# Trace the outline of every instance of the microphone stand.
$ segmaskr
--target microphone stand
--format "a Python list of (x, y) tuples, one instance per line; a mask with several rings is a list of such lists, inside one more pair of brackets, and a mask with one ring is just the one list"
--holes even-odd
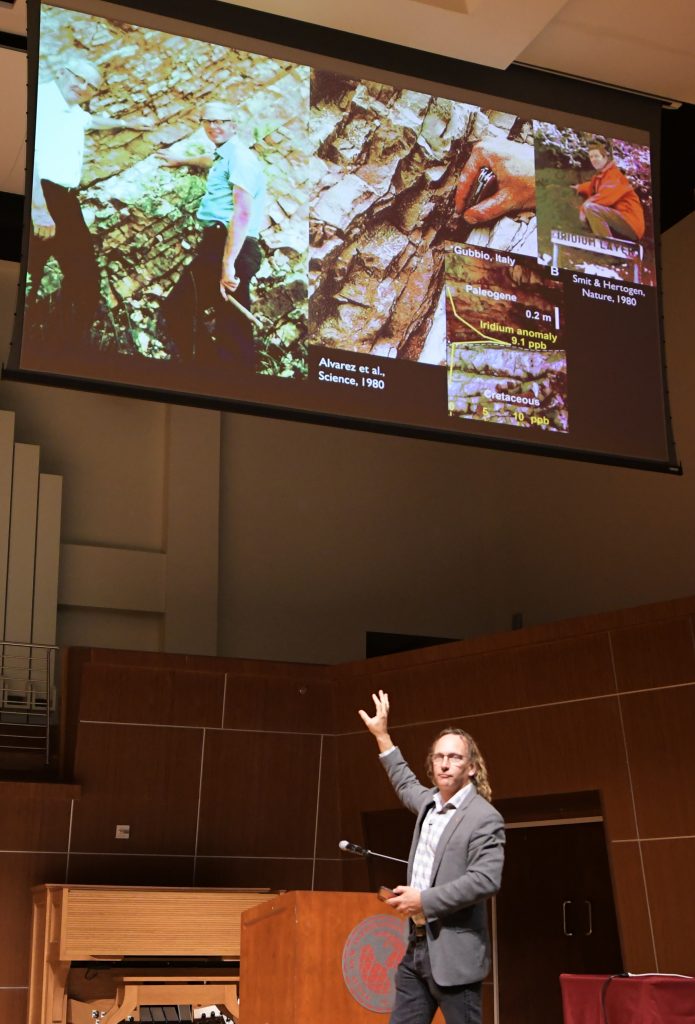
[(407, 866), (408, 862), (405, 860), (376, 852), (366, 849), (364, 855), (365, 858), (370, 857), (376, 857), (396, 862)]
[(371, 857), (375, 857), (407, 865), (407, 861), (402, 859), (380, 853), (364, 848), (357, 846), (357, 844), (347, 843), (347, 840), (342, 842), (346, 842), (346, 846), (339, 844), (340, 851), (352, 853), (359, 855), (365, 858)]

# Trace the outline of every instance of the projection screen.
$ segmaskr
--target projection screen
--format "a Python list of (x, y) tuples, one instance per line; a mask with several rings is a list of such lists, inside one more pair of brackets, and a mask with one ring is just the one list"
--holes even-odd
[(124, 4), (37, 4), (30, 1), (30, 125), (25, 245), (16, 332), (5, 376), (440, 439), (678, 471), (667, 407), (661, 327), (653, 150), (659, 138), (656, 104), (528, 71), (497, 72), (214, 3), (195, 4), (196, 23)]

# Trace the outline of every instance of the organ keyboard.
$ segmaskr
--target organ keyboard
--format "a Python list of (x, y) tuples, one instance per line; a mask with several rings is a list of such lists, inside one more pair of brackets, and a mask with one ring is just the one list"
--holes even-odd
[[(216, 1004), (232, 998), (231, 988), (239, 981), (236, 969), (240, 952), (241, 912), (274, 897), (269, 890), (124, 887), (49, 884), (34, 888), (28, 1018), (28, 1024), (68, 1024), (68, 982), (71, 966), (77, 963), (97, 968), (121, 964), (116, 992), (94, 1004), (104, 1024), (117, 1024), (133, 1014), (133, 997), (140, 1001), (142, 988), (151, 994), (156, 990), (156, 1002)], [(71, 1013), (75, 1024), (83, 1012), (93, 1012), (71, 998)], [(137, 961), (137, 970), (128, 967)], [(187, 992), (192, 998), (179, 998)], [(142, 964), (150, 964), (146, 972)]]

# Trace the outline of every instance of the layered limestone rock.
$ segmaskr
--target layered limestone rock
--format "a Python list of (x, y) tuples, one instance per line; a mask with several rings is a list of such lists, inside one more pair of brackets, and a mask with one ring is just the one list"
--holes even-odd
[(308, 136), (309, 68), (147, 30), (54, 8), (42, 21), (42, 77), (57, 74), (67, 56), (76, 52), (100, 66), (103, 82), (90, 104), (90, 111), (130, 121), (141, 118), (152, 127), (146, 131), (116, 130), (89, 132), (80, 199), (84, 214), (92, 230), (102, 271), (102, 291), (106, 313), (99, 333), (103, 347), (166, 359), (169, 355), (155, 332), (158, 307), (191, 258), (201, 233), (195, 214), (205, 189), (206, 171), (165, 167), (154, 153), (176, 145), (178, 152), (196, 156), (212, 149), (199, 123), (202, 104), (215, 97), (234, 103), (240, 139), (261, 157), (267, 179), (268, 209), (260, 239), (264, 260), (254, 283), (253, 310), (265, 326), (256, 337), (267, 369), (278, 375), (304, 374), (306, 357), (308, 266), (308, 204), (313, 172)]
[(499, 423), (524, 428), (533, 426), (548, 430), (564, 432), (568, 430), (567, 390), (567, 361), (565, 351), (539, 352), (520, 351), (508, 348), (495, 348), (473, 349), (462, 345), (455, 347), (450, 356), (448, 388), (450, 414), (476, 420)]
[[(200, 128), (200, 111), (207, 99), (222, 98), (234, 103), (240, 139), (261, 157), (268, 181), (267, 219), (260, 236), (264, 260), (252, 287), (253, 310), (264, 326), (255, 332), (265, 371), (287, 376), (306, 373), (307, 338), (327, 346), (436, 362), (444, 361), (443, 297), (445, 252), (454, 231), (454, 191), (472, 145), (492, 134), (530, 142), (530, 126), (506, 114), (398, 88), (316, 72), (307, 67), (54, 8), (42, 17), (42, 77), (56, 75), (69, 54), (76, 52), (99, 65), (103, 82), (90, 104), (90, 111), (128, 120), (144, 119), (151, 130), (90, 131), (80, 201), (93, 233), (103, 276), (104, 319), (97, 332), (104, 348), (162, 358), (170, 355), (155, 332), (159, 306), (195, 251), (200, 231), (195, 214), (205, 186), (205, 171), (165, 167), (155, 154), (176, 145), (191, 153), (203, 153), (208, 142)], [(469, 230), (470, 243), (518, 252), (531, 251), (536, 237), (533, 213)]]
[[(322, 162), (319, 185), (311, 200), (310, 333), (313, 341), (331, 347), (431, 361), (444, 361), (443, 331), (438, 349), (432, 343), (434, 325), (443, 323), (441, 315), (445, 253), (456, 228), (454, 213), (454, 191), (473, 144), (492, 134), (507, 134), (516, 119), (508, 115), (480, 111), (479, 107), (374, 83), (353, 81), (322, 73), (313, 73), (311, 133), (316, 153)], [(504, 250), (535, 252), (535, 219), (532, 214), (515, 219), (506, 217), (470, 232), (470, 241)]]

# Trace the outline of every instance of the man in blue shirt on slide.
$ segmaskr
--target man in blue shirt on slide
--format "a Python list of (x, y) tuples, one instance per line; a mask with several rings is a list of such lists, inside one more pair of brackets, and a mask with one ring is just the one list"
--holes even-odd
[[(237, 139), (233, 107), (226, 102), (212, 101), (203, 106), (202, 122), (205, 133), (216, 148), (213, 156), (176, 157), (162, 152), (159, 157), (169, 166), (210, 167), (205, 194), (196, 214), (204, 229), (195, 255), (161, 306), (166, 333), (174, 345), (176, 355), (182, 360), (228, 365), (231, 370), (253, 372), (255, 360), (252, 323), (231, 299), (250, 309), (250, 283), (260, 267), (262, 256), (258, 236), (264, 214), (265, 198), (265, 177), (260, 159)], [(205, 311), (212, 308), (215, 316), (214, 346), (203, 322)]]

